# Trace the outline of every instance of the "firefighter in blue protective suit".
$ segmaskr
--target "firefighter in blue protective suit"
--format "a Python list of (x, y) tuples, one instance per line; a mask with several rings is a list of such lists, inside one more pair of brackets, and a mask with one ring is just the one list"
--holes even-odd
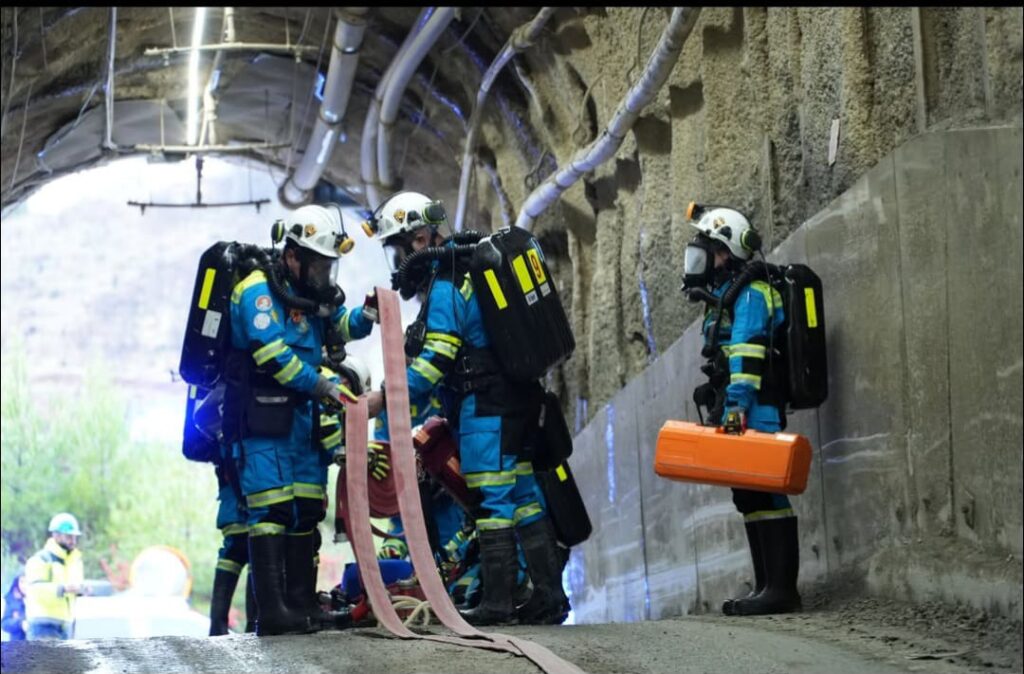
[[(782, 296), (765, 280), (743, 273), (754, 252), (760, 249), (760, 238), (744, 216), (731, 208), (707, 207), (694, 214), (692, 208), (687, 217), (699, 233), (688, 245), (685, 253), (684, 290), (711, 287), (711, 295), (719, 301), (736, 283), (741, 285), (732, 307), (719, 312), (709, 308), (703, 324), (704, 353), (711, 361), (704, 371), (711, 379), (694, 393), (695, 402), (710, 409), (710, 422), (737, 433), (748, 428), (773, 433), (785, 428), (785, 400), (782, 392), (776, 331), (785, 319)], [(755, 574), (755, 588), (745, 597), (725, 601), (722, 612), (728, 615), (749, 615), (792, 612), (802, 607), (796, 585), (799, 565), (798, 522), (787, 495), (733, 488), (733, 501), (743, 517)]]
[[(459, 255), (463, 233), (444, 241), (437, 228), (448, 223), (443, 205), (418, 192), (402, 192), (387, 199), (364, 226), (395, 252), (395, 263), (402, 263), (393, 279), (404, 298), (424, 291), (426, 297), (417, 322), (407, 335), (406, 352), (413, 359), (407, 370), (410, 403), (424, 410), (436, 389), (448, 421), (457, 432), (462, 473), (471, 492), (479, 496), (474, 516), (479, 538), (483, 598), (479, 606), (462, 612), (468, 622), (479, 625), (502, 624), (517, 621), (535, 624), (563, 623), (570, 608), (562, 587), (555, 534), (550, 518), (536, 496), (536, 482), (528, 453), (531, 430), (536, 427), (544, 392), (538, 381), (522, 384), (509, 381), (495, 359), (464, 256)], [(517, 609), (514, 599), (517, 569), (516, 534), (524, 552), (534, 590), (528, 601)], [(377, 391), (367, 397), (371, 417), (384, 407), (383, 393)], [(422, 344), (414, 337), (423, 334)]]
[[(210, 447), (218, 483), (218, 508), (215, 525), (221, 532), (223, 539), (218, 555), (211, 595), (209, 637), (229, 634), (229, 614), (234, 594), (242, 572), (248, 563), (248, 534), (247, 513), (241, 493), (237, 468), (231, 457), (231, 448), (223, 443), (223, 428), (222, 411), (225, 386), (218, 386), (202, 397), (189, 396), (186, 437), (192, 429), (192, 442), (203, 443)], [(255, 631), (255, 603), (251, 581), (246, 586), (246, 632)]]
[(282, 253), (269, 266), (252, 271), (233, 288), (230, 307), (231, 345), (225, 368), (224, 432), (239, 470), (240, 484), (248, 512), (249, 560), (258, 608), (257, 636), (315, 631), (320, 607), (315, 604), (314, 530), (322, 514), (326, 468), (317, 449), (320, 404), (338, 408), (356, 398), (347, 388), (317, 372), (325, 342), (329, 347), (369, 335), (373, 325), (360, 308), (349, 311), (343, 306), (344, 295), (335, 284), (338, 256), (349, 244), (338, 207), (303, 206), (275, 225), (275, 239), (286, 241)]

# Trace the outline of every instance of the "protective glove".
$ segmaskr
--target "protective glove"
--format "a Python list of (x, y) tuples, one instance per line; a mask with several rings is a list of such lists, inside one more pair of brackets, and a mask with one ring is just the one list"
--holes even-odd
[(321, 374), (313, 387), (312, 395), (315, 399), (319, 400), (329, 407), (335, 409), (342, 409), (346, 404), (355, 402), (359, 399), (354, 393), (341, 383), (333, 382)]
[(375, 443), (368, 443), (368, 469), (370, 474), (375, 480), (380, 481), (384, 480), (388, 475), (390, 471), (390, 464), (388, 455), (383, 450), (382, 445)]
[(362, 312), (364, 317), (375, 323), (380, 323), (378, 302), (375, 289), (368, 292), (363, 303)]
[(742, 407), (736, 406), (731, 406), (726, 408), (723, 419), (723, 427), (726, 433), (741, 434), (747, 430), (747, 423), (746, 414)]

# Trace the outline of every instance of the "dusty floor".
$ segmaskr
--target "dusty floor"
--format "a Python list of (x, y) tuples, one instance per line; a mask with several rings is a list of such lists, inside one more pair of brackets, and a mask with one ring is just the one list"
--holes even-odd
[[(860, 599), (818, 590), (805, 596), (807, 611), (797, 615), (736, 619), (718, 615), (690, 617), (644, 623), (546, 627), (506, 627), (501, 632), (535, 640), (591, 673), (620, 672), (938, 672), (1020, 672), (1022, 667), (1021, 622), (938, 605), (910, 605), (876, 598)], [(3, 643), (2, 670), (8, 672), (98, 673), (103, 672), (352, 672), (385, 671), (391, 674), (422, 672), (539, 672), (529, 661), (503, 654), (428, 643), (390, 639), (382, 630), (362, 629), (297, 637), (258, 638), (240, 635), (210, 639), (167, 638), (35, 644)]]

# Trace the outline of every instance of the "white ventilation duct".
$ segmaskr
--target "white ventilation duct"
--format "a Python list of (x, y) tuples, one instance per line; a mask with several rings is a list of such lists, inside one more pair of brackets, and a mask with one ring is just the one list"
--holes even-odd
[(673, 9), (669, 22), (648, 62), (640, 79), (627, 93), (603, 133), (592, 143), (578, 153), (568, 166), (556, 172), (530, 194), (523, 205), (516, 221), (517, 226), (529, 229), (537, 218), (583, 175), (591, 171), (614, 155), (641, 112), (654, 98), (667, 79), (678, 59), (682, 48), (697, 20), (701, 7), (677, 8)]
[(363, 185), (364, 195), (371, 210), (375, 210), (381, 204), (376, 157), (379, 113), (388, 82), (393, 73), (404, 59), (405, 55), (433, 13), (435, 8), (429, 7), (421, 11), (416, 21), (384, 73), (381, 77), (367, 111), (361, 142), (360, 160), (361, 164), (361, 178)]
[(321, 107), (304, 154), (295, 169), (279, 190), (279, 198), (287, 207), (296, 208), (308, 202), (311, 191), (321, 178), (337, 142), (338, 133), (348, 105), (357, 68), (360, 50), (366, 26), (365, 17), (368, 7), (351, 8), (339, 10)]
[(484, 106), (491, 87), (497, 76), (511, 58), (533, 44), (539, 35), (541, 30), (555, 10), (552, 6), (540, 9), (531, 22), (514, 30), (502, 50), (494, 60), (485, 73), (476, 99), (476, 103), (470, 119), (465, 144), (454, 223), (455, 231), (462, 231), (468, 197), (468, 188), (474, 164), (473, 156)]
[(390, 144), (392, 129), (397, 118), (400, 104), (409, 82), (424, 59), (454, 17), (456, 8), (442, 7), (436, 10), (422, 30), (411, 43), (407, 51), (398, 62), (387, 83), (380, 107), (377, 146), (378, 181), (383, 189), (391, 189), (394, 183), (394, 178), (390, 157)]

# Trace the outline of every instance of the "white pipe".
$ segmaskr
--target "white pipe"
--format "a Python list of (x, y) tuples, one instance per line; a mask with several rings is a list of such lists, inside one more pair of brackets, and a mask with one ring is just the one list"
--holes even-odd
[(376, 156), (379, 113), (384, 93), (391, 75), (404, 57), (410, 45), (421, 31), (434, 8), (428, 7), (422, 10), (413, 26), (382, 76), (371, 101), (366, 115), (361, 143), (361, 177), (364, 195), (371, 210), (375, 210), (381, 202), (377, 172), (377, 160)]
[(537, 38), (541, 30), (556, 8), (552, 7), (544, 7), (539, 11), (532, 21), (516, 29), (510, 36), (503, 49), (494, 60), (484, 75), (470, 120), (465, 144), (454, 223), (455, 231), (462, 231), (468, 197), (468, 189), (474, 162), (472, 154), (475, 149), (483, 108), (492, 85), (498, 74), (512, 57), (531, 45)]
[(199, 53), (196, 48), (200, 45), (204, 28), (206, 12), (206, 7), (197, 7), (195, 13), (192, 40), (192, 50), (190, 54), (188, 72), (188, 99), (186, 145), (195, 145), (197, 141), (198, 121), (196, 117), (199, 100)]
[(338, 133), (348, 105), (357, 68), (360, 50), (366, 26), (365, 17), (368, 7), (348, 8), (339, 12), (321, 106), (305, 151), (300, 161), (279, 192), (280, 199), (286, 206), (297, 207), (308, 201), (310, 192), (320, 179), (335, 147)]
[(409, 82), (422, 62), (454, 17), (455, 7), (442, 7), (437, 9), (398, 63), (388, 81), (380, 107), (377, 146), (377, 161), (379, 182), (384, 189), (392, 189), (394, 179), (390, 156), (390, 143), (393, 127), (397, 118), (401, 101)]
[[(203, 109), (202, 122), (198, 145), (217, 145), (216, 122), (217, 117), (217, 99), (214, 94), (219, 85), (220, 70), (224, 55), (224, 51), (217, 51), (203, 95)], [(222, 26), (222, 40), (227, 43), (234, 42), (235, 37), (234, 24), (234, 14), (233, 7), (224, 7), (224, 12)]]
[(532, 192), (523, 205), (516, 221), (517, 226), (529, 229), (537, 218), (583, 175), (591, 171), (614, 155), (644, 107), (650, 103), (666, 81), (679, 57), (682, 48), (700, 13), (700, 7), (677, 8), (673, 9), (669, 22), (648, 62), (641, 78), (630, 90), (620, 104), (604, 132), (592, 143), (578, 153), (568, 166), (558, 171)]
[(105, 95), (105, 120), (106, 124), (104, 144), (104, 148), (115, 150), (117, 149), (112, 139), (114, 95), (115, 54), (116, 38), (117, 7), (111, 7), (107, 69), (107, 78)]

